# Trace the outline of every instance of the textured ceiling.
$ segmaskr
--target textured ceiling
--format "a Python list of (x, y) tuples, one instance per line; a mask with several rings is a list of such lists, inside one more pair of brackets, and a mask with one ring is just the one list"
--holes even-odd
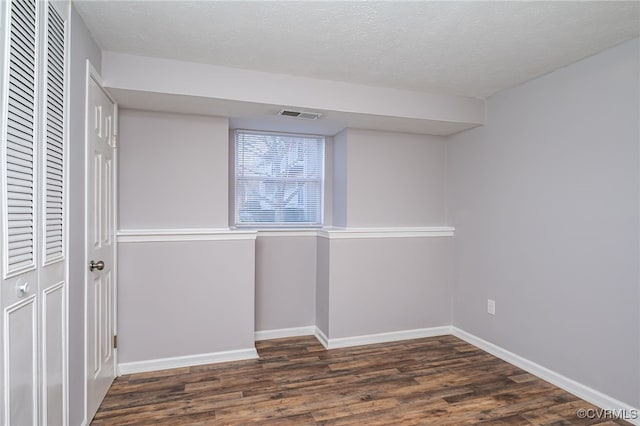
[(257, 1), (125, 1), (75, 0), (75, 4), (101, 48), (105, 50), (332, 80), (430, 92), (483, 98), (588, 56), (640, 34), (640, 2), (582, 1), (489, 2), (427, 1), (409, 2)]

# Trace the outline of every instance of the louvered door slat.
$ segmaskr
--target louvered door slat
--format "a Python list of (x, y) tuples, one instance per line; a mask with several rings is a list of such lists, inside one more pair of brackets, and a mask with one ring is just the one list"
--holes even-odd
[(24, 221), (22, 222), (18, 221), (14, 221), (14, 225), (12, 229), (9, 231), (8, 235), (10, 236), (19, 235), (23, 235), (30, 238), (30, 234), (32, 229), (30, 221)]
[[(9, 108), (12, 108), (9, 111), (15, 112), (20, 114), (27, 119), (33, 120), (33, 116), (34, 118), (32, 107), (33, 109), (33, 100), (28, 100), (15, 91), (10, 89), (9, 92)], [(12, 84), (11, 80), (8, 84)]]
[(8, 221), (10, 225), (10, 227), (12, 223), (22, 225), (19, 227), (24, 227), (29, 224), (32, 228), (33, 218), (33, 214), (29, 212), (26, 213), (22, 212), (12, 212), (14, 213), (10, 213), (12, 217), (12, 219)]
[(23, 179), (29, 179), (33, 174), (33, 169), (31, 164), (27, 162), (27, 165), (22, 165), (17, 161), (11, 161), (8, 157), (7, 166), (7, 170), (17, 173), (21, 175)]
[[(19, 94), (13, 91), (9, 91), (9, 101), (11, 108), (8, 112), (8, 117), (20, 117), (21, 119), (20, 123), (8, 123), (12, 128), (19, 124), (28, 129), (27, 133), (31, 135), (33, 134), (33, 126), (34, 117), (31, 110), (29, 109), (33, 107), (33, 103), (29, 104), (25, 99), (26, 97)], [(23, 125), (25, 120), (28, 124), (27, 126)]]
[[(23, 127), (15, 126), (12, 123), (7, 125), (7, 131), (8, 145), (14, 144), (20, 146), (20, 142), (16, 143), (16, 139), (21, 141), (28, 137), (32, 136), (32, 132), (27, 129)], [(19, 152), (23, 152), (20, 149)]]
[(30, 154), (27, 152), (17, 151), (19, 150), (15, 149), (8, 153), (7, 154), (7, 161), (12, 161), (12, 159), (26, 161), (28, 165), (30, 161)]
[(33, 53), (29, 50), (24, 48), (18, 42), (13, 46), (13, 50), (16, 54), (16, 58), (14, 62), (10, 63), (10, 67), (14, 72), (12, 78), (19, 81), (23, 77), (17, 72), (27, 72), (35, 66), (35, 61), (32, 59), (26, 59), (25, 56)]
[(13, 151), (8, 157), (7, 161), (12, 161), (10, 162), (17, 161), (22, 161), (25, 162), (20, 164), (30, 164), (28, 156), (21, 152), (15, 151)]
[[(35, 38), (35, 33), (31, 28), (30, 30), (31, 23), (27, 22), (23, 19), (19, 13), (13, 13), (15, 11), (19, 11), (19, 8), (12, 5), (12, 32), (12, 36), (19, 36), (23, 37), (27, 39)], [(24, 46), (29, 46), (29, 44), (25, 42)], [(21, 39), (18, 37), (13, 37), (16, 39)]]
[(48, 163), (46, 169), (47, 169), (47, 173), (57, 174), (62, 177), (62, 172), (63, 168), (62, 164), (53, 161)]
[(45, 229), (43, 253), (45, 262), (51, 262), (63, 259), (64, 223), (64, 197), (63, 184), (65, 164), (64, 153), (64, 43), (65, 32), (63, 20), (53, 6), (49, 5), (48, 9), (47, 56), (46, 95), (45, 186), (45, 195), (44, 199), (45, 215)]
[[(59, 104), (60, 110), (58, 110), (48, 111), (47, 116), (49, 117), (62, 118), (62, 114), (61, 112), (62, 106), (60, 105)], [(62, 90), (58, 93), (62, 94)], [(58, 127), (58, 128), (62, 129), (59, 127)]]
[(13, 250), (13, 254), (17, 254), (21, 251), (23, 251), (23, 249), (26, 253), (30, 247), (30, 241), (27, 239), (23, 239), (21, 240), (17, 240), (13, 242), (9, 241), (9, 248), (10, 246)]
[(6, 161), (3, 165), (6, 176), (6, 202), (7, 208), (5, 226), (5, 232), (8, 237), (5, 256), (6, 274), (14, 273), (23, 269), (35, 266), (34, 243), (34, 215), (35, 201), (34, 178), (35, 95), (36, 68), (35, 64), (36, 52), (36, 5), (33, 1), (15, 1), (11, 3), (9, 37), (8, 97), (6, 126), (4, 130), (6, 137), (5, 144)]
[[(17, 55), (18, 55), (15, 60), (11, 65), (16, 71), (21, 70), (28, 70), (32, 68), (35, 64), (35, 60), (25, 57), (32, 52), (20, 44), (22, 43), (18, 40), (14, 45), (13, 48)], [(17, 79), (21, 77), (18, 75), (13, 77)]]
[[(22, 72), (26, 70), (32, 69), (35, 65), (33, 61), (28, 63), (24, 63), (20, 57), (10, 66), (10, 70), (15, 73), (10, 77), (10, 81), (12, 84), (11, 90), (13, 91), (22, 90), (29, 97), (33, 97), (34, 87), (30, 86), (29, 81), (24, 79), (19, 76), (16, 76), (16, 73)], [(20, 52), (20, 54), (25, 54), (29, 52)]]
[(27, 254), (19, 255), (13, 255), (13, 254), (8, 257), (8, 262), (12, 267), (15, 270), (25, 269), (30, 267), (33, 263), (33, 256), (32, 252)]
[[(30, 204), (28, 199), (20, 198), (14, 198), (8, 200), (8, 206), (10, 207), (14, 206), (18, 207), (22, 206), (23, 207), (28, 207), (32, 204)], [(25, 194), (19, 194), (22, 196)]]
[[(9, 176), (7, 179), (7, 185), (10, 190), (18, 192), (23, 193), (33, 192), (33, 183), (29, 174), (22, 173), (15, 171), (11, 167), (7, 167), (7, 173)], [(10, 194), (7, 198), (11, 198)], [(8, 163), (7, 166), (11, 166)], [(30, 198), (33, 199), (33, 197)]]
[(23, 234), (16, 234), (8, 236), (8, 241), (10, 244), (16, 242), (24, 241), (28, 241), (28, 239), (27, 235)]
[(10, 118), (10, 128), (21, 133), (20, 135), (13, 133), (15, 135), (19, 137), (22, 135), (27, 135), (31, 134), (32, 129), (29, 128), (29, 124), (22, 116), (17, 116), (13, 113), (9, 114)]
[[(51, 101), (56, 104), (60, 106), (62, 105), (61, 102), (61, 98), (63, 94), (63, 92), (60, 87), (57, 87), (57, 83), (54, 81), (50, 81), (50, 85), (48, 89), (51, 94), (53, 95)], [(51, 70), (52, 74), (56, 70)], [(56, 76), (51, 76), (54, 77)]]
[(63, 158), (62, 152), (63, 148), (61, 146), (57, 146), (53, 144), (48, 147), (47, 152), (47, 154), (60, 160), (61, 162)]
[[(62, 83), (64, 79), (64, 69), (60, 65), (56, 64), (52, 64), (51, 71), (51, 79), (55, 82)], [(50, 45), (50, 52), (54, 55), (58, 55), (62, 56), (63, 52), (60, 49)]]
[(21, 41), (16, 41), (12, 48), (16, 54), (16, 58), (13, 63), (9, 64), (10, 68), (15, 72), (12, 78), (19, 80), (21, 79), (21, 75), (15, 73), (21, 71), (25, 71), (27, 72), (35, 66), (35, 60), (32, 58), (26, 58), (26, 55), (32, 54), (33, 52), (21, 45)]
[[(52, 92), (57, 94), (58, 96), (62, 96), (62, 92), (64, 91), (64, 88), (62, 84), (62, 76), (59, 77), (55, 74), (59, 72), (59, 71), (55, 69), (53, 69), (51, 75), (51, 79), (49, 82), (51, 87), (50, 87)], [(60, 104), (60, 99), (56, 99), (53, 101), (59, 104)]]
[(33, 135), (33, 129), (29, 126), (33, 125), (21, 114), (16, 114), (16, 109), (14, 108), (13, 110), (8, 112), (9, 123), (7, 123), (10, 129), (22, 132), (22, 134), (29, 135)]
[(26, 166), (31, 165), (30, 160), (28, 155), (22, 152), (15, 150), (8, 154), (7, 157), (7, 162), (9, 162), (19, 164)]
[[(33, 190), (33, 184), (18, 177), (8, 176), (7, 179), (8, 197), (6, 198), (10, 199), (12, 198), (12, 194), (14, 191), (16, 192), (30, 195), (30, 200), (33, 200), (32, 194)], [(7, 173), (8, 175), (11, 173)]]
[(61, 144), (57, 144), (53, 143), (47, 147), (47, 153), (53, 156), (62, 160), (63, 156), (63, 149)]

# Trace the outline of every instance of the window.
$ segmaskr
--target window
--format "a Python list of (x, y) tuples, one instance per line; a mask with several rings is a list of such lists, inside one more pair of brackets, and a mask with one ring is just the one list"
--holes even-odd
[(323, 198), (324, 137), (320, 136), (281, 134), (247, 131), (235, 131), (235, 226), (322, 226)]

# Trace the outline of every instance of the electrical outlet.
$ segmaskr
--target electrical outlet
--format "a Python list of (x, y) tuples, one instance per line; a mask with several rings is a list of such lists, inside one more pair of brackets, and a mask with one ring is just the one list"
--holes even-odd
[(495, 301), (491, 299), (488, 299), (487, 302), (487, 310), (488, 314), (495, 315)]

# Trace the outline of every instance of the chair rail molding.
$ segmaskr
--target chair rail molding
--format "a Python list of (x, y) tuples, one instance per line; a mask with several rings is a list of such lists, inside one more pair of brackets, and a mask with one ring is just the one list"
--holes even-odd
[(257, 235), (256, 230), (234, 230), (227, 228), (165, 228), (161, 229), (123, 229), (118, 231), (116, 240), (120, 243), (162, 242), (193, 241), (217, 241), (240, 240), (255, 240)]
[(428, 227), (387, 227), (355, 228), (337, 228), (323, 229), (318, 231), (318, 236), (323, 238), (334, 239), (352, 239), (375, 238), (408, 238), (431, 237), (452, 237), (455, 231), (455, 227), (445, 226), (430, 226)]

